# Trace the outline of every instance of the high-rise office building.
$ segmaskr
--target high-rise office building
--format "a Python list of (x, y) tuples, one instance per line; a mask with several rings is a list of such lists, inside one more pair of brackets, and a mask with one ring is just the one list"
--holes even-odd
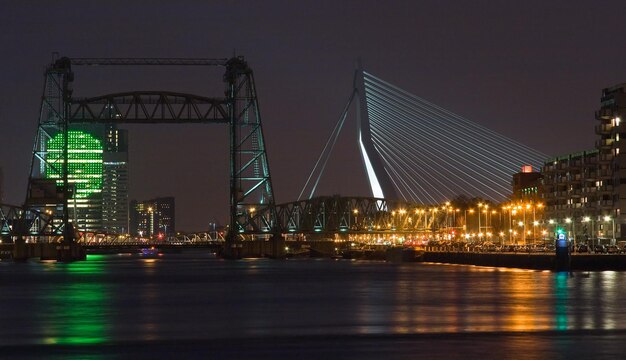
[(102, 227), (105, 232), (118, 234), (129, 233), (128, 189), (129, 176), (128, 171), (128, 131), (117, 129), (117, 126), (109, 125), (105, 127), (104, 140), (103, 169), (102, 206)]
[(161, 197), (140, 202), (134, 200), (131, 202), (130, 219), (130, 234), (136, 236), (155, 237), (162, 238), (176, 233), (175, 224), (175, 197)]
[[(73, 125), (68, 132), (68, 181), (71, 186), (72, 194), (68, 204), (70, 219), (73, 223), (75, 228), (81, 231), (92, 232), (124, 233), (128, 232), (128, 150), (127, 131), (118, 129), (115, 125), (98, 125)], [(57, 185), (62, 185), (61, 175), (59, 170), (62, 166), (63, 146), (63, 133), (58, 133), (48, 139), (46, 144), (48, 165), (44, 172), (46, 179), (57, 179)]]
[[(68, 175), (68, 181), (71, 187), (71, 196), (68, 202), (70, 218), (76, 229), (89, 232), (102, 231), (102, 211), (103, 147), (102, 141), (96, 132), (81, 128), (72, 128), (68, 133)], [(62, 133), (57, 133), (48, 140), (46, 144), (48, 165), (45, 170), (45, 176), (49, 179), (57, 179), (57, 185), (62, 186), (61, 174), (59, 170), (62, 166), (63, 160), (63, 149), (64, 137)]]

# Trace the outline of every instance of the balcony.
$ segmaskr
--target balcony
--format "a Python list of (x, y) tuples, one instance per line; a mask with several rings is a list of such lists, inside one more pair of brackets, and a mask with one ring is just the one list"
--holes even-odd
[(590, 172), (586, 178), (585, 177), (584, 181), (587, 182), (595, 183), (597, 175), (598, 175), (597, 172), (593, 171), (595, 172)]
[(561, 176), (556, 179), (557, 184), (566, 184), (568, 181), (568, 177), (566, 176)]
[(613, 174), (613, 172), (609, 169), (603, 169), (598, 172), (598, 178), (601, 179), (608, 179), (612, 178)]
[(569, 196), (575, 198), (579, 198), (581, 196), (582, 192), (582, 190), (580, 189), (574, 189), (569, 192)]
[(612, 193), (614, 189), (612, 185), (605, 185), (598, 188), (598, 192), (603, 193)]
[(560, 191), (556, 193), (556, 197), (559, 198), (568, 198), (569, 196), (569, 195), (568, 191)]
[(599, 135), (608, 134), (611, 132), (612, 126), (611, 124), (599, 124), (594, 127), (595, 129), (595, 133)]
[(603, 108), (598, 111), (595, 112), (595, 115), (596, 119), (601, 120), (609, 120), (613, 118), (614, 116), (613, 110), (610, 108)]
[(601, 149), (608, 149), (612, 147), (614, 140), (612, 139), (601, 139), (603, 140), (598, 140), (595, 142), (596, 148)]
[(612, 161), (614, 157), (612, 154), (603, 154), (601, 155), (600, 156), (600, 163), (607, 163)]
[(587, 194), (591, 194), (596, 193), (598, 189), (594, 186), (595, 187), (586, 187), (583, 189), (583, 193)]

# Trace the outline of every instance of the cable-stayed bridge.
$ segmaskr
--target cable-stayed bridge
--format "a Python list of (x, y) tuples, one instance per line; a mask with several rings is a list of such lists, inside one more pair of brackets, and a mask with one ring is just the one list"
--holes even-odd
[(512, 175), (520, 171), (521, 165), (541, 166), (547, 155), (405, 91), (367, 72), (360, 70), (355, 73), (354, 88), (344, 112), (337, 123), (300, 196), (307, 193), (312, 197), (344, 124), (351, 105), (355, 102), (358, 125), (358, 144), (373, 197), (412, 202), (418, 204), (436, 204), (448, 201), (459, 195), (478, 197), (495, 202), (501, 202), (510, 196)]
[[(509, 196), (511, 176), (525, 163), (540, 167), (546, 155), (420, 98), (360, 69), (356, 71), (349, 99), (297, 201), (284, 204), (275, 203), (252, 68), (240, 57), (229, 59), (110, 59), (62, 58), (51, 64), (45, 74), (44, 93), (34, 148), (26, 200), (23, 206), (0, 206), (0, 234), (6, 242), (27, 238), (53, 240), (62, 238), (65, 244), (85, 240), (84, 231), (72, 223), (71, 205), (82, 191), (88, 194), (92, 189), (82, 187), (77, 174), (82, 171), (71, 164), (78, 162), (76, 149), (69, 149), (70, 124), (109, 123), (121, 124), (202, 123), (228, 124), (230, 141), (230, 225), (226, 238), (227, 248), (237, 249), (241, 242), (250, 239), (280, 239), (285, 234), (317, 234), (328, 237), (334, 234), (417, 234), (433, 236), (443, 229), (458, 229), (458, 218), (441, 205), (459, 194), (499, 202)], [(201, 66), (224, 68), (225, 97), (217, 98), (166, 91), (131, 91), (86, 98), (74, 97), (72, 66), (84, 65), (123, 66)], [(371, 197), (315, 196), (316, 189), (350, 111), (354, 112), (358, 123), (358, 146), (371, 190)], [(54, 136), (61, 148), (52, 150), (46, 147)]]

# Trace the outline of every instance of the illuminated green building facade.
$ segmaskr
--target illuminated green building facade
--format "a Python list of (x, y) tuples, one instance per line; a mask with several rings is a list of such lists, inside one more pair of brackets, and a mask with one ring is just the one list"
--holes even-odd
[[(68, 203), (71, 220), (76, 228), (82, 231), (93, 232), (126, 233), (128, 229), (128, 173), (127, 138), (126, 131), (117, 129), (114, 125), (91, 125), (71, 128), (68, 132), (68, 181), (71, 187), (72, 195)], [(48, 162), (55, 165), (45, 167), (44, 177), (48, 179), (58, 179), (57, 184), (62, 185), (60, 169), (62, 168), (63, 135), (59, 132), (48, 140), (46, 145)]]

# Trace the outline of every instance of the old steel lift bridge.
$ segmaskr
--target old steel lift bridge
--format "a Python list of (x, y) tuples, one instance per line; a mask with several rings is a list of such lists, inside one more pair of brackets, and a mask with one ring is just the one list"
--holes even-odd
[[(523, 164), (541, 165), (546, 155), (450, 112), (359, 69), (355, 73), (352, 92), (344, 109), (297, 201), (279, 205), (275, 203), (253, 72), (242, 57), (227, 59), (101, 58), (72, 58), (62, 57), (47, 67), (36, 138), (34, 143), (27, 196), (23, 206), (0, 205), (0, 235), (5, 242), (28, 238), (41, 241), (85, 242), (86, 236), (82, 229), (73, 227), (69, 209), (76, 189), (68, 164), (73, 160), (68, 145), (70, 125), (95, 123), (114, 124), (154, 124), (205, 123), (228, 124), (230, 132), (230, 225), (226, 238), (227, 248), (235, 248), (245, 239), (278, 238), (285, 234), (316, 235), (327, 238), (339, 234), (431, 234), (450, 226), (449, 213), (437, 210), (437, 205), (460, 194), (469, 194), (495, 201), (503, 200), (508, 196), (511, 176)], [(165, 91), (131, 91), (86, 98), (74, 96), (72, 67), (89, 65), (112, 66), (195, 66), (224, 68), (225, 97), (219, 98)], [(356, 109), (358, 145), (373, 197), (314, 196), (325, 166), (353, 104)], [(48, 139), (62, 133), (62, 152), (52, 153), (46, 146)], [(305, 190), (310, 192), (308, 198), (302, 199)]]

